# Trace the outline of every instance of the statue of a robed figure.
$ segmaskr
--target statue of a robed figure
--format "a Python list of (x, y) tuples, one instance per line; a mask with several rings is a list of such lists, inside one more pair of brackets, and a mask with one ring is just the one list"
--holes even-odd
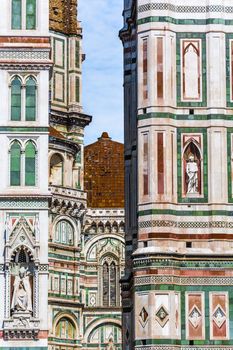
[(198, 167), (197, 162), (196, 164), (194, 155), (191, 154), (189, 157), (186, 167), (187, 181), (188, 185), (187, 192), (189, 194), (194, 194), (198, 193), (198, 181), (199, 183), (198, 174), (199, 170)]
[(26, 312), (24, 313), (32, 312), (32, 291), (30, 283), (30, 273), (27, 268), (26, 268), (22, 266), (19, 270), (18, 275), (17, 274), (14, 281), (13, 290), (13, 294), (12, 298), (11, 307), (12, 312)]

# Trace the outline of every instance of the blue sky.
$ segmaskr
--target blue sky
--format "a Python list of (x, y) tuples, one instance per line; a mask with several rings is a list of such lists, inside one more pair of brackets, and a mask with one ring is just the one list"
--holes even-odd
[(123, 142), (123, 115), (122, 60), (122, 46), (117, 34), (122, 26), (122, 18), (123, 0), (79, 0), (79, 19), (82, 23), (83, 31), (83, 50), (86, 55), (86, 59), (83, 65), (83, 102), (84, 112), (93, 116), (93, 121), (85, 130), (85, 144), (89, 144), (96, 141), (103, 131), (107, 131), (113, 140)]

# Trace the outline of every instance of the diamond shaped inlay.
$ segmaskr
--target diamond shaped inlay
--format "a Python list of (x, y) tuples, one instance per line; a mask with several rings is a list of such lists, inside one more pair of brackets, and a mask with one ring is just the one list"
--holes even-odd
[(148, 313), (144, 307), (143, 307), (139, 315), (139, 320), (143, 328), (144, 327), (145, 327), (146, 324), (148, 320), (148, 315), (149, 317)]
[(221, 328), (224, 323), (226, 320), (226, 316), (224, 311), (220, 305), (217, 305), (213, 314), (213, 319), (215, 323), (218, 327), (219, 328)]
[(147, 322), (146, 321), (148, 317), (148, 314), (144, 307), (143, 308), (140, 313), (140, 316), (143, 322)]
[(201, 313), (197, 306), (195, 305), (194, 305), (189, 314), (189, 320), (193, 327), (196, 328), (197, 328), (201, 320)]
[(168, 314), (164, 308), (163, 305), (158, 311), (156, 314), (156, 315), (162, 322), (168, 315)]
[(158, 322), (161, 326), (162, 327), (164, 327), (167, 322), (169, 318), (169, 314), (165, 307), (162, 304), (157, 311), (155, 317)]

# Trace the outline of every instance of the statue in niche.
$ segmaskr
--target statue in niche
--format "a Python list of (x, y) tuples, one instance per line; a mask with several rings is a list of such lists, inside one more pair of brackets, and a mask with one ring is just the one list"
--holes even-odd
[(195, 158), (193, 154), (191, 154), (188, 159), (188, 161), (186, 167), (186, 171), (188, 178), (187, 183), (188, 181), (188, 185), (187, 192), (189, 194), (194, 194), (198, 193), (198, 173), (199, 171), (197, 163), (195, 162)]
[(18, 276), (15, 277), (13, 294), (11, 306), (11, 310), (14, 312), (32, 312), (32, 292), (29, 278), (30, 273), (29, 273), (28, 269), (22, 266), (19, 270)]

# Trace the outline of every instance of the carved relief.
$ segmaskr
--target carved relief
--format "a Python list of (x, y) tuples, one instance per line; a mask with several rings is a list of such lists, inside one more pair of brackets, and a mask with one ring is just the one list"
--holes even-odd
[(39, 248), (37, 244), (39, 235), (38, 224), (38, 218), (36, 214), (28, 217), (20, 216), (8, 216), (6, 228), (6, 248), (5, 252), (6, 272), (7, 276), (6, 281), (6, 298), (7, 305), (3, 327), (4, 331), (4, 337), (7, 339), (32, 339), (36, 338), (39, 332), (38, 303), (38, 270), (39, 262), (37, 258)]

